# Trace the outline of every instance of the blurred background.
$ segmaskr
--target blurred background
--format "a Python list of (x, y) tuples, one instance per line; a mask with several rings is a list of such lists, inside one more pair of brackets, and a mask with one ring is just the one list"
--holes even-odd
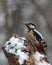
[(6, 41), (7, 40), (15, 33), (16, 33), (22, 36), (26, 36), (24, 34), (24, 25), (21, 23), (27, 22), (31, 22), (36, 24), (37, 28), (39, 31), (39, 33), (40, 31), (46, 41), (48, 46), (48, 57), (51, 63), (52, 61), (52, 0), (0, 0), (0, 65), (9, 65), (8, 62), (7, 58), (5, 56), (1, 48), (2, 46)]

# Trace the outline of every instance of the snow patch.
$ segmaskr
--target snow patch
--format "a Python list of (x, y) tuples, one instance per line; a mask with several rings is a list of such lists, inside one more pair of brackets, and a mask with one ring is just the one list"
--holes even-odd
[(19, 55), (19, 57), (20, 57), (18, 61), (20, 64), (20, 65), (23, 64), (24, 60), (28, 60), (29, 56), (28, 57), (28, 53), (25, 53), (23, 52), (19, 49), (18, 48), (17, 55)]
[(40, 59), (41, 57), (44, 58), (45, 56), (41, 54), (37, 51), (36, 51), (34, 55), (35, 63), (37, 65), (52, 65), (44, 60), (43, 59), (41, 63)]
[(13, 38), (12, 36), (10, 40), (6, 42), (4, 46), (5, 46), (5, 50), (9, 53), (14, 54), (17, 56), (19, 56), (18, 63), (19, 61), (20, 65), (24, 63), (25, 60), (28, 61), (29, 55), (28, 57), (29, 53), (27, 52), (26, 52), (21, 51), (27, 47), (25, 46), (24, 43), (25, 38), (23, 37), (15, 38), (13, 35)]

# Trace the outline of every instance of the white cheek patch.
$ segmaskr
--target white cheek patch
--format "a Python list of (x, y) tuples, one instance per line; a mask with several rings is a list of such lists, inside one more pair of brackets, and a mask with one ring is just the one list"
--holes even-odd
[(28, 26), (31, 28), (35, 28), (36, 27), (32, 25)]

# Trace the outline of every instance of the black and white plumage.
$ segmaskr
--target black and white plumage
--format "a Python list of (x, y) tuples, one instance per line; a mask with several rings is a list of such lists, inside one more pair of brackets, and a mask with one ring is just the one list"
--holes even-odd
[(30, 31), (32, 31), (33, 37), (34, 35), (39, 43), (40, 47), (38, 48), (42, 49), (41, 53), (42, 51), (45, 55), (46, 54), (47, 46), (47, 45), (42, 35), (39, 31), (37, 31), (35, 24), (29, 23), (26, 24), (26, 25), (28, 29), (28, 33)]

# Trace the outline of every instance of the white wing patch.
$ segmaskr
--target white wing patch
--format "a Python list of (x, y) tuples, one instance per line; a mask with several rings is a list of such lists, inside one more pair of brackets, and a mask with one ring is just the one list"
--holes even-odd
[(41, 33), (35, 29), (34, 30), (35, 32), (40, 35), (43, 40), (43, 37)]

